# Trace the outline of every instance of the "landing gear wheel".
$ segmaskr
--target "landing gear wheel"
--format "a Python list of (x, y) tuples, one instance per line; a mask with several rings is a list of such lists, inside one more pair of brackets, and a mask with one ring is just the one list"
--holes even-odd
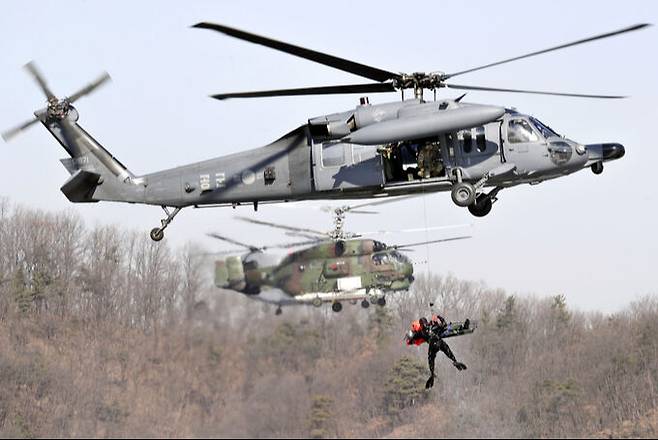
[(160, 228), (153, 228), (150, 232), (150, 236), (152, 240), (158, 242), (162, 240), (164, 236), (164, 231)]
[(342, 304), (339, 302), (336, 302), (332, 303), (332, 310), (337, 313), (341, 311), (342, 309)]
[(275, 312), (275, 315), (278, 316), (282, 314), (282, 308), (280, 307), (278, 307)]
[(462, 207), (466, 207), (474, 203), (476, 195), (474, 186), (469, 183), (465, 182), (461, 182), (453, 185), (451, 196), (454, 203), (458, 206)]
[(591, 169), (594, 174), (599, 175), (603, 172), (604, 168), (603, 164), (602, 162), (598, 162), (591, 165)]
[(378, 298), (377, 301), (377, 305), (382, 306), (382, 307), (386, 305), (386, 301), (385, 297), (381, 296), (383, 297)]
[(361, 301), (361, 304), (362, 308), (366, 309), (369, 308), (370, 304), (368, 300), (366, 299), (365, 299)]
[(157, 242), (163, 239), (164, 235), (164, 231), (167, 227), (173, 220), (180, 211), (181, 211), (182, 207), (176, 207), (171, 213), (168, 207), (163, 205), (161, 206), (167, 217), (161, 220), (161, 227), (152, 229), (150, 233), (150, 236), (152, 240)]
[(484, 194), (478, 196), (473, 204), (469, 205), (468, 208), (469, 212), (474, 216), (479, 217), (483, 217), (487, 215), (491, 211), (492, 207), (492, 202), (491, 198)]

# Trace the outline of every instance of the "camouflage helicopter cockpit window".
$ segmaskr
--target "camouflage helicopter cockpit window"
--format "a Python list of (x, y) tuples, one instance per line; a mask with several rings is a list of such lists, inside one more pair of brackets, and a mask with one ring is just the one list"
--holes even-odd
[(408, 263), (410, 262), (409, 258), (405, 255), (397, 251), (393, 251), (391, 254), (396, 260), (404, 263)]
[(383, 253), (381, 254), (374, 254), (372, 257), (373, 263), (376, 265), (388, 264), (390, 263), (390, 259), (388, 254)]
[(508, 125), (507, 135), (509, 143), (522, 143), (535, 142), (539, 141), (539, 137), (526, 120), (522, 119), (515, 119), (510, 121)]

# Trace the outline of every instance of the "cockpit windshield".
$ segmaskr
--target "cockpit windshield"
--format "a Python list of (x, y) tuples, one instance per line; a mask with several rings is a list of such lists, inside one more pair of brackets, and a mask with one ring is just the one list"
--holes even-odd
[(559, 138), (559, 134), (558, 134), (548, 126), (544, 124), (540, 121), (533, 117), (529, 118), (535, 128), (537, 128), (544, 137), (548, 139), (548, 138), (558, 136)]
[(397, 251), (393, 251), (391, 254), (397, 261), (401, 262), (406, 263), (410, 262), (409, 258), (405, 255)]
[(377, 253), (379, 254), (374, 254), (372, 257), (373, 263), (376, 265), (389, 264), (391, 261), (389, 255), (386, 253)]

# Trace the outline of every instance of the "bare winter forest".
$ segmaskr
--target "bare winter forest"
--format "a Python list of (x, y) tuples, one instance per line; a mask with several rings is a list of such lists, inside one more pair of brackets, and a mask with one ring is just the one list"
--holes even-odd
[[(658, 433), (658, 300), (649, 297), (614, 315), (572, 312), (561, 295), (544, 298), (517, 297), (481, 284), (439, 275), (419, 279), (410, 293), (391, 298), (386, 308), (349, 306), (336, 315), (327, 308), (288, 308), (277, 318), (272, 308), (211, 286), (212, 263), (194, 246), (173, 250), (165, 242), (153, 243), (145, 232), (127, 232), (115, 227), (87, 227), (72, 213), (46, 213), (1, 202), (0, 207), (0, 437), (207, 437), (540, 437), (655, 437)], [(478, 319), (481, 325), (474, 335), (448, 340), (457, 357), (468, 365), (468, 371), (458, 373), (442, 355), (437, 359), (437, 385), (426, 393), (426, 347), (409, 348), (401, 340), (411, 320), (428, 313), (427, 303), (438, 296), (438, 306), (449, 320)]]

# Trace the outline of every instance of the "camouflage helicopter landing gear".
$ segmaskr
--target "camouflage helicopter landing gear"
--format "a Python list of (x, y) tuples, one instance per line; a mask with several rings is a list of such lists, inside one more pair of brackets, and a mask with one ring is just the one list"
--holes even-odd
[(369, 309), (370, 303), (367, 299), (363, 299), (361, 302), (361, 304), (362, 308), (367, 309), (368, 307)]
[(153, 228), (150, 232), (150, 236), (152, 240), (157, 242), (162, 240), (164, 237), (164, 231), (167, 227), (173, 220), (177, 214), (181, 211), (182, 207), (176, 207), (171, 213), (167, 206), (161, 206), (167, 216), (167, 217), (161, 220), (161, 228)]
[(378, 305), (382, 307), (386, 305), (386, 300), (384, 296), (382, 296), (377, 299), (377, 305)]
[(282, 314), (282, 310), (281, 306), (278, 306), (275, 312), (275, 316), (278, 316)]
[(339, 302), (333, 302), (332, 305), (332, 310), (337, 313), (341, 311), (343, 307), (341, 303)]

